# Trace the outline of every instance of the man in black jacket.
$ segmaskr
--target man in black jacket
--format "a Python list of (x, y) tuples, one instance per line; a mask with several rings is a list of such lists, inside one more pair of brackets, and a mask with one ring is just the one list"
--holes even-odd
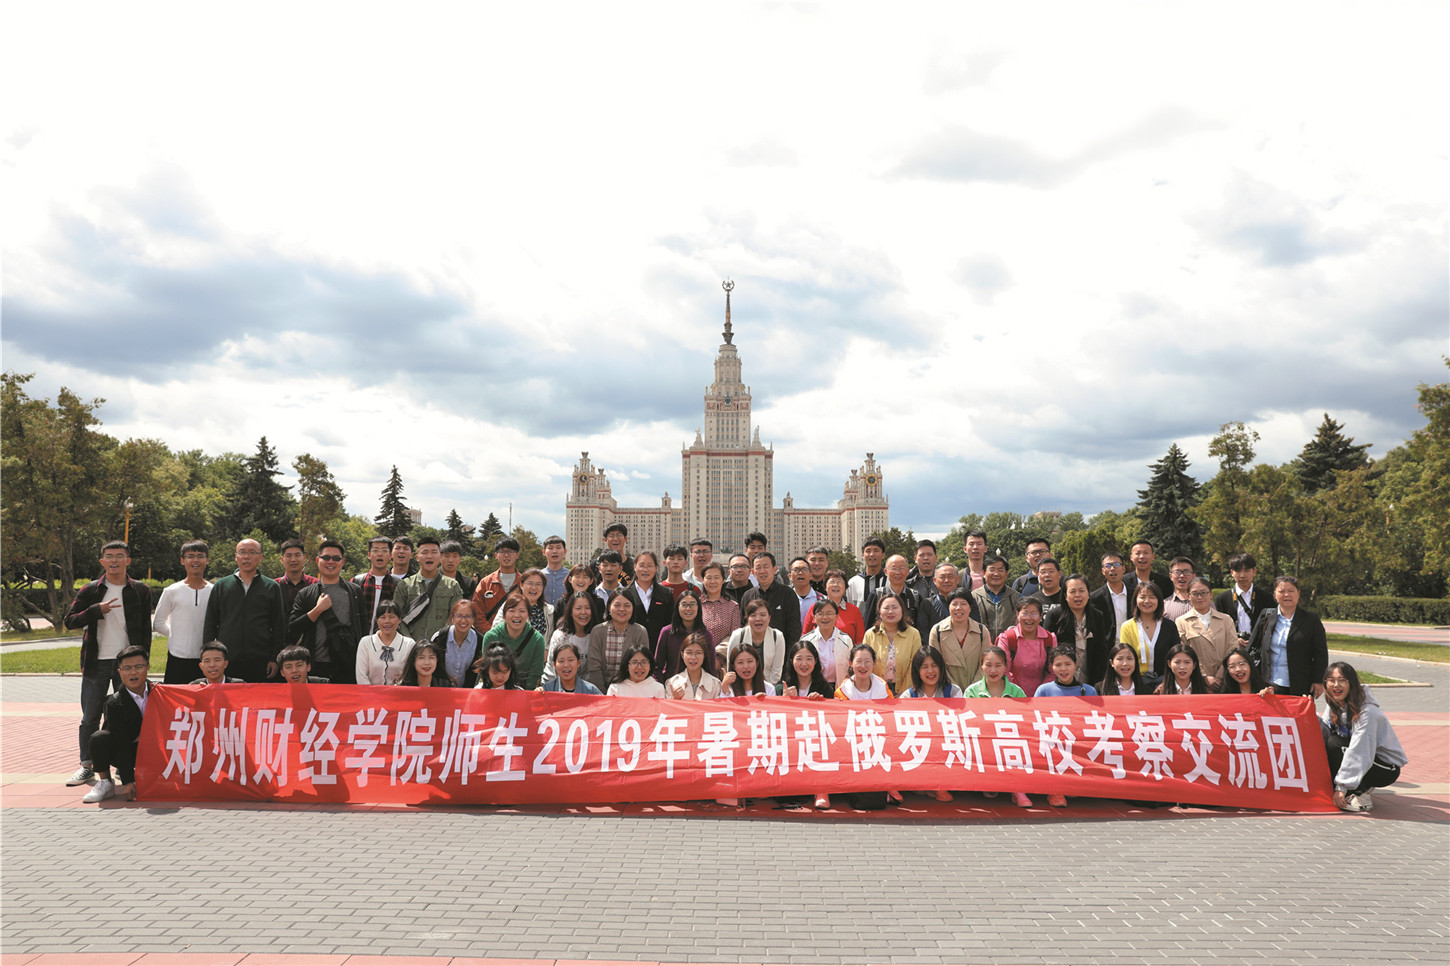
[(308, 648), (312, 657), (311, 663), (318, 675), (336, 683), (355, 684), (357, 645), (363, 635), (363, 612), (365, 608), (360, 589), (354, 584), (340, 578), (345, 555), (341, 544), (333, 540), (323, 540), (316, 558), (320, 582), (302, 588), (297, 595), (290, 618), (287, 639), (289, 644), (298, 643)]
[(1228, 564), (1234, 580), (1234, 586), (1220, 593), (1214, 600), (1214, 608), (1234, 620), (1240, 641), (1247, 642), (1254, 626), (1263, 611), (1274, 608), (1276, 604), (1270, 591), (1254, 583), (1257, 574), (1256, 559), (1249, 553), (1238, 553), (1229, 558)]
[(800, 607), (796, 593), (788, 586), (776, 581), (777, 565), (773, 554), (768, 551), (761, 551), (755, 558), (752, 565), (753, 574), (758, 584), (742, 596), (740, 602), (742, 614), (754, 599), (764, 600), (770, 608), (770, 625), (782, 633), (787, 649), (799, 639), (801, 635)]
[(128, 646), (140, 647), (149, 657), (152, 634), (151, 620), (152, 594), (147, 584), (127, 577), (130, 560), (128, 545), (121, 540), (104, 544), (100, 558), (105, 576), (85, 585), (77, 594), (64, 620), (68, 629), (84, 628), (80, 659), (82, 717), (78, 733), (80, 766), (65, 784), (72, 786), (87, 784), (93, 777), (90, 738), (99, 726), (108, 691), (122, 687), (116, 669), (118, 655)]
[[(99, 779), (82, 800), (86, 803), (97, 803), (112, 797), (127, 801), (134, 796), (136, 758), (144, 711), (152, 688), (148, 680), (149, 655), (146, 649), (138, 646), (128, 646), (121, 651), (116, 660), (117, 671), (124, 687), (109, 697), (105, 705), (103, 727), (90, 735), (89, 744), (94, 769)], [(121, 783), (118, 788), (112, 780), (112, 766), (118, 771)]]

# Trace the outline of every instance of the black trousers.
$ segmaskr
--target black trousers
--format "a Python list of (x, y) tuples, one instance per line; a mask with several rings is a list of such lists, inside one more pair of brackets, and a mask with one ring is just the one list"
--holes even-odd
[(163, 684), (188, 684), (202, 677), (199, 659), (182, 658), (168, 652)]
[[(1359, 787), (1350, 790), (1349, 794), (1357, 795), (1370, 790), (1389, 786), (1398, 780), (1401, 770), (1398, 766), (1385, 765), (1375, 760), (1364, 775)], [(1325, 734), (1326, 752), (1331, 775), (1337, 774), (1350, 741), (1333, 730), (1326, 730)]]
[(105, 779), (111, 777), (111, 768), (115, 768), (119, 774), (121, 784), (128, 784), (135, 781), (135, 773), (137, 746), (135, 741), (119, 739), (107, 730), (102, 729), (93, 733), (90, 739), (90, 750), (93, 768), (99, 778)]
[(238, 678), (248, 683), (265, 683), (267, 679), (267, 665), (272, 662), (267, 658), (234, 658), (229, 663), (226, 675)]

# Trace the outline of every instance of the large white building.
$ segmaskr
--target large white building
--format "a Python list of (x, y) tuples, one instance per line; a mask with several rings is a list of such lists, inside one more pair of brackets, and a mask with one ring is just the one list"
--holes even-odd
[(798, 508), (788, 492), (779, 508), (774, 505), (772, 445), (762, 443), (759, 426), (751, 426), (751, 389), (744, 384), (730, 318), (730, 294), (734, 284), (726, 282), (725, 328), (714, 366), (714, 380), (705, 390), (703, 430), (698, 430), (692, 443), (682, 448), (682, 499), (677, 507), (667, 492), (657, 508), (621, 508), (615, 503), (604, 471), (593, 466), (586, 451), (580, 455), (566, 502), (566, 539), (571, 563), (584, 563), (602, 543), (603, 530), (613, 522), (628, 526), (630, 551), (659, 550), (671, 543), (685, 544), (701, 536), (712, 541), (717, 555), (743, 550), (747, 533), (758, 530), (768, 536), (769, 546), (781, 562), (816, 546), (857, 551), (867, 536), (888, 529), (888, 504), (879, 467), (870, 452), (861, 467), (852, 471), (834, 508)]

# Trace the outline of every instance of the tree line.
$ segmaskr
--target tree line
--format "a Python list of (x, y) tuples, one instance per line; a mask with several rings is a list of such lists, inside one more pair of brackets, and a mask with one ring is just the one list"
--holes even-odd
[[(1219, 462), (1215, 476), (1201, 483), (1176, 442), (1153, 464), (1135, 505), (1126, 511), (967, 514), (939, 544), (939, 556), (961, 565), (966, 532), (985, 530), (990, 548), (1006, 557), (1014, 574), (1023, 572), (1026, 541), (1047, 536), (1065, 572), (1079, 571), (1100, 584), (1099, 557), (1107, 550), (1125, 551), (1137, 539), (1151, 540), (1161, 561), (1185, 555), (1222, 586), (1229, 556), (1244, 550), (1257, 556), (1262, 573), (1296, 573), (1309, 594), (1379, 594), (1407, 597), (1445, 597), (1450, 553), (1450, 383), (1419, 386), (1419, 409), (1427, 422), (1408, 440), (1374, 461), (1329, 413), (1295, 459), (1280, 465), (1254, 462), (1258, 432), (1242, 422), (1223, 424), (1208, 451)], [(68, 606), (75, 578), (93, 578), (98, 547), (129, 529), (134, 573), (168, 581), (182, 576), (177, 551), (183, 541), (200, 537), (213, 545), (212, 573), (230, 572), (232, 545), (249, 536), (264, 546), (264, 572), (280, 573), (277, 544), (298, 535), (312, 554), (324, 534), (345, 544), (349, 569), (366, 570), (366, 540), (375, 533), (456, 539), (464, 548), (463, 571), (483, 574), (495, 569), (488, 552), (504, 531), (495, 513), (473, 526), (451, 509), (442, 528), (413, 525), (408, 517), (403, 480), (395, 464), (379, 496), (379, 513), (371, 519), (344, 511), (345, 494), (322, 459), (304, 452), (290, 463), (298, 482), (283, 486), (278, 452), (264, 436), (253, 453), (209, 455), (198, 449), (176, 452), (157, 439), (118, 439), (100, 430), (101, 399), (85, 400), (63, 387), (53, 402), (25, 392), (32, 375), (6, 372), (0, 402), (0, 463), (4, 499), (0, 506), (0, 571), (7, 586), (42, 586), (53, 618)], [(511, 532), (521, 545), (520, 567), (544, 565), (539, 536), (520, 526)], [(882, 534), (890, 552), (912, 557), (917, 538), (895, 527)], [(852, 547), (832, 554), (832, 564), (854, 573), (859, 567)]]

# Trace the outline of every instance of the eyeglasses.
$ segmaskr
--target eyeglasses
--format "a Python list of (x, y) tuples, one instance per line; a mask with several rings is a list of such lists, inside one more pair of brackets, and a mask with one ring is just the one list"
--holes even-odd
[(1194, 591), (1190, 592), (1189, 597), (1199, 599), (1211, 597), (1211, 592), (1209, 591), (1199, 590), (1201, 591)]
[(1189, 570), (1178, 569), (1170, 571), (1170, 576), (1178, 577), (1193, 576), (1193, 572)]
[(345, 559), (344, 557), (336, 555), (327, 555), (323, 556), (319, 556), (317, 559), (324, 562), (339, 562)]
[(1104, 563), (1101, 565), (1101, 569), (1106, 570), (1113, 570), (1122, 569), (1123, 564), (1119, 562), (1115, 562), (1113, 563)]

